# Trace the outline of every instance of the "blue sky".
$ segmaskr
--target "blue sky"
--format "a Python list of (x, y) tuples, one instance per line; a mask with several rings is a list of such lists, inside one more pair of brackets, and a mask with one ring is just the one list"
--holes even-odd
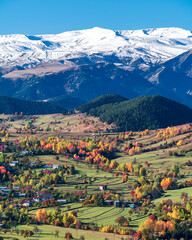
[(99, 27), (111, 29), (127, 29), (138, 29), (162, 27), (179, 27), (192, 30), (192, 0), (111, 0), (0, 0), (0, 35), (5, 34), (12, 34), (19, 33), (31, 35), (33, 34), (60, 33), (65, 31), (85, 29), (95, 27)]

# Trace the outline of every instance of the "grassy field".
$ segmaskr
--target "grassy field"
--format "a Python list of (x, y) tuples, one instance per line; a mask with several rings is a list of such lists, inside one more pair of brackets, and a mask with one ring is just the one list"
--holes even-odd
[[(33, 124), (33, 129), (39, 128), (42, 131), (38, 131), (37, 135), (42, 138), (45, 138), (49, 136), (64, 136), (67, 138), (73, 135), (81, 134), (81, 136), (90, 136), (96, 132), (104, 132), (107, 130), (114, 129), (115, 127), (113, 124), (109, 125), (100, 121), (99, 119), (91, 116), (85, 116), (85, 114), (78, 114), (66, 115), (58, 114), (44, 115), (26, 116), (22, 116), (6, 115), (0, 114), (0, 119), (3, 119), (9, 123), (9, 129), (12, 133), (10, 139), (14, 139), (16, 137), (20, 137), (28, 135), (27, 131), (22, 130), (20, 134), (16, 136), (16, 129), (23, 128), (32, 122)], [(9, 119), (13, 119), (10, 122)]]
[(165, 193), (164, 196), (158, 199), (154, 200), (154, 203), (156, 203), (162, 200), (165, 200), (170, 199), (174, 202), (179, 201), (177, 202), (181, 201), (181, 197), (180, 197), (183, 192), (188, 194), (191, 195), (192, 193), (192, 187), (187, 187), (189, 188), (180, 189), (170, 190)]
[[(113, 240), (117, 239), (121, 239), (123, 237), (116, 234), (108, 233), (103, 233), (90, 231), (71, 229), (70, 227), (70, 229), (53, 226), (47, 225), (42, 225), (37, 227), (40, 229), (40, 232), (29, 238), (28, 239), (35, 240), (39, 239), (40, 240), (51, 240), (56, 239), (60, 240), (61, 239), (63, 240), (65, 236), (65, 234), (69, 231), (71, 234), (72, 232), (73, 239), (77, 240), (81, 239), (81, 236), (84, 236), (85, 240), (93, 240), (91, 239), (100, 240), (104, 240), (107, 238)], [(6, 234), (2, 234), (0, 235), (4, 237), (4, 239), (9, 239), (11, 240), (15, 238), (22, 240), (27, 239), (25, 238), (19, 235), (17, 235), (14, 231), (13, 234), (8, 233)], [(21, 225), (16, 227), (19, 230), (23, 230), (27, 229), (28, 230), (33, 230), (35, 226), (31, 226)], [(58, 237), (55, 236), (55, 232), (59, 230)]]

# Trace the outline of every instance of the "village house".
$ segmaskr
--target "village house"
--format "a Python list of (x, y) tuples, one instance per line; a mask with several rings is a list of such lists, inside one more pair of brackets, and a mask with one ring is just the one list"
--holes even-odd
[(130, 203), (129, 201), (124, 201), (121, 203), (125, 206), (123, 207), (128, 207)]
[(107, 206), (113, 205), (113, 201), (111, 200), (104, 200), (104, 205), (109, 205)]
[(10, 189), (6, 189), (2, 190), (5, 195), (8, 195), (10, 191)]
[(8, 164), (13, 167), (14, 167), (18, 165), (19, 163), (19, 161), (13, 161)]
[(5, 228), (5, 224), (1, 223), (0, 225), (0, 229)]
[(52, 164), (47, 164), (43, 166), (43, 168), (50, 169), (52, 168)]
[(60, 168), (60, 165), (56, 164), (52, 166), (53, 169), (57, 169)]
[(17, 192), (16, 194), (15, 192), (15, 196), (20, 197), (25, 197), (27, 195), (24, 193)]
[(39, 197), (34, 197), (32, 200), (35, 202), (40, 202), (41, 200), (41, 198)]
[(128, 205), (133, 209), (135, 209), (137, 207), (133, 204)]
[(51, 193), (37, 192), (38, 196), (35, 196), (33, 199), (33, 201), (38, 202), (45, 201), (43, 200), (48, 200), (49, 198), (49, 200), (53, 198), (53, 194)]
[(23, 207), (28, 207), (32, 206), (32, 203), (29, 201), (27, 201), (23, 203), (22, 206)]
[(31, 166), (36, 166), (36, 162), (29, 162), (28, 165)]
[(114, 202), (114, 206), (117, 207), (118, 207), (122, 206), (122, 201), (117, 200), (115, 201)]
[(57, 202), (60, 203), (66, 203), (69, 202), (65, 199), (58, 199)]
[(19, 154), (23, 156), (30, 154), (30, 152), (26, 150), (23, 151)]
[(1, 185), (0, 190), (1, 191), (3, 191), (8, 188), (6, 187), (2, 187)]
[(102, 191), (108, 190), (107, 189), (107, 185), (100, 185), (99, 189)]
[(41, 197), (42, 201), (46, 200), (50, 199), (49, 200), (53, 198), (53, 194), (51, 193), (46, 193), (42, 196)]

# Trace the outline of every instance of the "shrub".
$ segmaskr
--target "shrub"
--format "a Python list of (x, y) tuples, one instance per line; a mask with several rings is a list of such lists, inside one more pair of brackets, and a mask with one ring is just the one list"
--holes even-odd
[(73, 239), (72, 234), (69, 232), (68, 231), (65, 235), (65, 239)]
[(121, 216), (119, 217), (115, 220), (120, 226), (128, 226), (129, 224), (128, 220), (123, 216)]

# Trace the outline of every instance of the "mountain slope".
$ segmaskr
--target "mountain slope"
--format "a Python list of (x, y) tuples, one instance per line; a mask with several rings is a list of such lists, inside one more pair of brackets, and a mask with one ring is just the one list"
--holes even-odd
[(1, 86), (9, 86), (0, 88), (0, 94), (16, 97), (17, 98), (33, 100), (43, 100), (56, 97), (63, 95), (70, 95), (81, 99), (85, 101), (89, 101), (94, 98), (104, 94), (109, 94), (113, 93), (121, 95), (130, 98), (136, 97), (140, 95), (149, 94), (156, 86), (146, 80), (140, 76), (138, 72), (132, 72), (124, 70), (119, 68), (113, 64), (98, 63), (96, 64), (89, 64), (76, 67), (58, 73), (42, 76), (43, 77), (34, 76), (28, 79), (23, 80), (21, 79), (14, 81), (11, 79), (0, 78), (0, 82)]
[(178, 125), (190, 122), (192, 122), (192, 109), (191, 109), (184, 105), (158, 95), (153, 96), (148, 96), (140, 97), (118, 103), (105, 104), (95, 108), (94, 106), (87, 111), (87, 113), (100, 118), (101, 120), (110, 124), (113, 122), (118, 126), (120, 131), (125, 131), (132, 130), (136, 131), (140, 130), (162, 128), (170, 126)]
[(68, 95), (64, 95), (56, 97), (46, 100), (46, 102), (54, 103), (52, 104), (57, 105), (65, 109), (70, 110), (71, 110), (79, 106), (84, 104), (86, 102), (79, 98), (78, 98)]
[(162, 64), (153, 70), (150, 71), (146, 78), (148, 78), (150, 82), (163, 89), (174, 92), (177, 97), (177, 99), (188, 105), (192, 108), (192, 50), (190, 50), (168, 61), (163, 64)]
[(0, 113), (9, 114), (15, 114), (16, 111), (19, 115), (22, 111), (23, 114), (32, 115), (45, 114), (60, 113), (65, 111), (64, 109), (58, 106), (54, 105), (50, 103), (43, 102), (29, 101), (17, 99), (5, 96), (0, 96)]

